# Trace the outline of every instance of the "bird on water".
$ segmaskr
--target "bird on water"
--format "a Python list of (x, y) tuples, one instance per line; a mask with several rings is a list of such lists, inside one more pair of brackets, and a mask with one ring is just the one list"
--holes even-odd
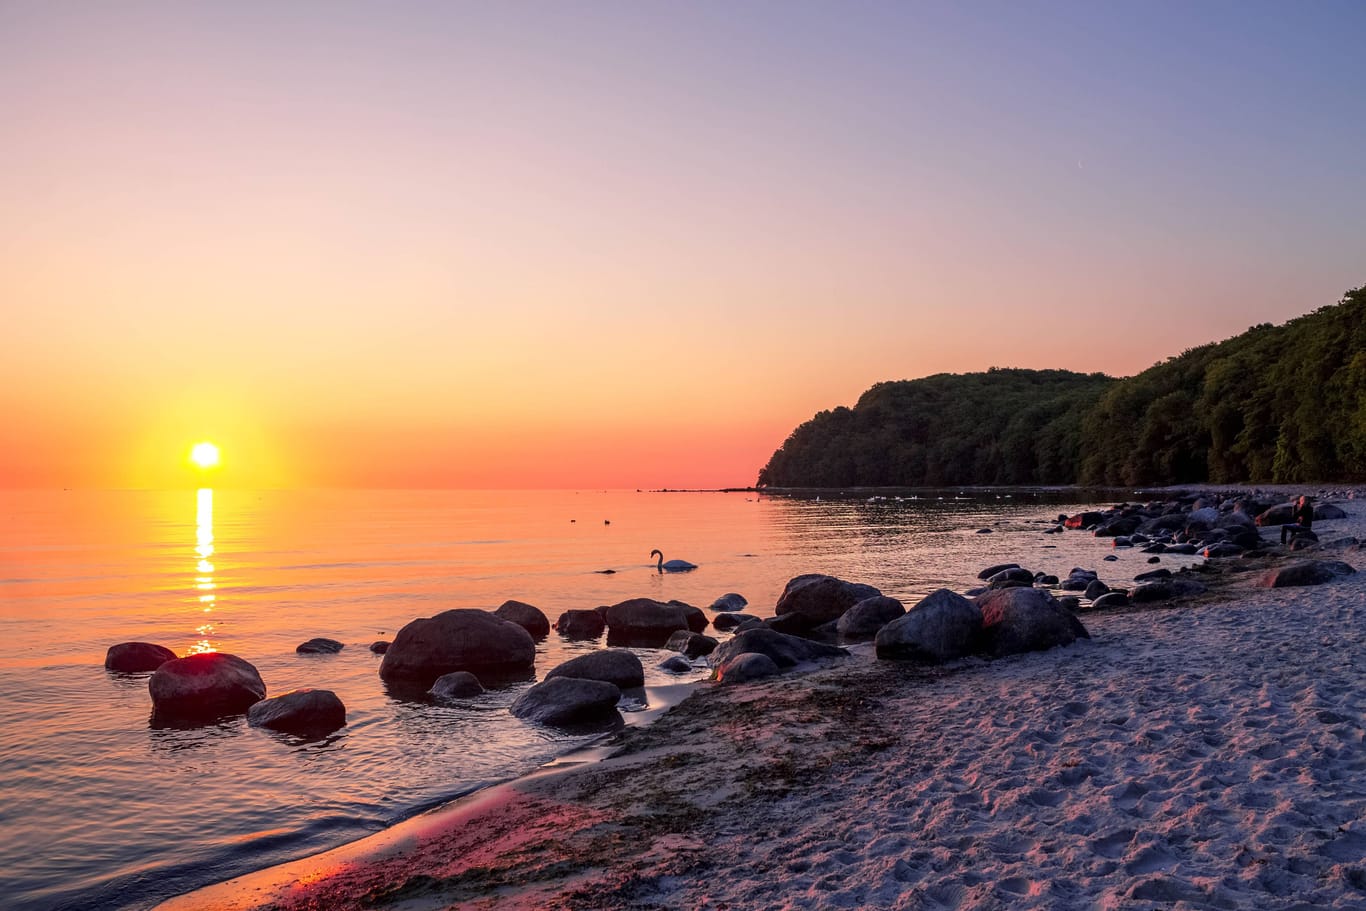
[(657, 549), (651, 551), (650, 556), (654, 557), (658, 556), (657, 567), (658, 572), (683, 572), (696, 569), (698, 565), (682, 560), (675, 559), (665, 562), (661, 551)]

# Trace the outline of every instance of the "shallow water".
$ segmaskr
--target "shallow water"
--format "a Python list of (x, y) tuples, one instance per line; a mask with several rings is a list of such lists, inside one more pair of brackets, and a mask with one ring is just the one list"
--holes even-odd
[[(641, 596), (707, 605), (724, 592), (741, 592), (758, 615), (769, 615), (787, 579), (804, 572), (826, 572), (874, 585), (909, 604), (937, 587), (965, 590), (983, 565), (1009, 560), (1059, 575), (1080, 564), (1117, 583), (1146, 568), (1138, 554), (1126, 551), (1120, 563), (1101, 563), (1109, 542), (1078, 533), (1044, 536), (1045, 521), (1085, 505), (1067, 491), (806, 499), (758, 497), (754, 493), (299, 491), (38, 492), (0, 491), (0, 684), (8, 696), (0, 709), (0, 889), (11, 909), (145, 907), (169, 895), (350, 840), (482, 784), (526, 772), (586, 739), (516, 721), (505, 710), (529, 681), (454, 706), (396, 698), (382, 686), (369, 642), (392, 636), (406, 621), (454, 607), (494, 608), (510, 597), (535, 604), (549, 616)], [(348, 707), (348, 726), (324, 739), (310, 741), (249, 728), (241, 716), (196, 728), (151, 726), (145, 676), (109, 675), (101, 665), (108, 645), (131, 640), (158, 642), (181, 654), (210, 649), (236, 654), (257, 665), (272, 695), (307, 686), (334, 689)], [(554, 633), (538, 646), (537, 673), (601, 642), (567, 642)], [(686, 574), (658, 574), (646, 555), (655, 547), (701, 567)], [(338, 655), (298, 656), (295, 645), (317, 635), (347, 643)], [(655, 667), (661, 653), (639, 648), (651, 684), (679, 682)]]

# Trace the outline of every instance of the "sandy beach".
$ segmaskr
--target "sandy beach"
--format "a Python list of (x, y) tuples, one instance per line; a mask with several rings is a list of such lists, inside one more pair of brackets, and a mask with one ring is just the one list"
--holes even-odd
[[(1255, 585), (1261, 572), (1227, 572), (1209, 595), (1174, 606), (1082, 615), (1093, 639), (1050, 651), (991, 661), (972, 659), (934, 670), (875, 660), (866, 647), (834, 666), (743, 685), (705, 685), (649, 727), (627, 729), (605, 744), (606, 758), (563, 765), (486, 791), (357, 844), (192, 893), (159, 906), (164, 911), (192, 909), (645, 909), (1366, 908), (1366, 730), (1359, 702), (1366, 680), (1366, 572), (1312, 588), (1266, 589)], [(1315, 525), (1324, 541), (1366, 533), (1361, 501), (1343, 501), (1349, 518)], [(1324, 554), (1360, 566), (1357, 552)]]

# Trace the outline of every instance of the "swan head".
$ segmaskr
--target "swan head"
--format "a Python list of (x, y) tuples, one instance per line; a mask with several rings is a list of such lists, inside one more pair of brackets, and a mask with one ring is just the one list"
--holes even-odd
[(658, 556), (662, 561), (662, 553), (659, 549), (655, 549), (650, 552), (650, 557)]

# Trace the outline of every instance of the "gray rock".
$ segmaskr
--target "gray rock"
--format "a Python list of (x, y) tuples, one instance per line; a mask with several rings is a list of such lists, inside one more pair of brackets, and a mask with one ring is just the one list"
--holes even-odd
[(1134, 576), (1134, 581), (1141, 582), (1171, 579), (1173, 575), (1170, 569), (1164, 568), (1160, 569), (1142, 572)]
[(884, 625), (906, 613), (905, 608), (899, 600), (885, 596), (880, 595), (857, 602), (836, 621), (837, 632), (844, 639), (852, 640), (873, 638)]
[(596, 680), (562, 676), (548, 679), (532, 687), (514, 702), (510, 710), (513, 715), (524, 720), (559, 726), (583, 724), (618, 719), (617, 705), (621, 697), (620, 689), (612, 683)]
[(1112, 554), (1106, 556), (1102, 558), (1105, 562), (1114, 562), (1118, 560), (1118, 557)]
[(988, 586), (995, 586), (1001, 583), (1008, 583), (1012, 582), (1027, 585), (1033, 585), (1035, 576), (1033, 572), (1020, 567), (1015, 567), (1002, 570), (987, 579)]
[(1339, 507), (1331, 504), (1323, 504), (1314, 506), (1313, 516), (1315, 521), (1341, 520), (1347, 518), (1347, 513)]
[(847, 657), (849, 653), (845, 649), (808, 640), (766, 628), (757, 628), (739, 632), (730, 640), (722, 644), (708, 658), (713, 667), (719, 667), (732, 657), (747, 652), (765, 654), (781, 668), (791, 667), (800, 663), (838, 657)]
[(387, 640), (375, 640), (369, 647), (369, 651), (374, 654), (383, 655), (388, 649), (391, 644), (391, 642)]
[(1214, 526), (1219, 522), (1221, 517), (1219, 511), (1213, 507), (1205, 507), (1193, 510), (1187, 517), (1186, 526), (1188, 529), (1193, 525), (1202, 525), (1208, 527)]
[(548, 636), (551, 627), (547, 616), (539, 609), (529, 604), (514, 600), (508, 600), (493, 612), (495, 616), (518, 625), (524, 629), (535, 639), (539, 640)]
[(996, 657), (1051, 648), (1072, 643), (1078, 638), (1089, 638), (1089, 634), (1077, 618), (1059, 605), (1049, 593), (1038, 589), (1008, 589), (985, 593), (975, 602), (981, 611), (985, 651)]
[(1285, 587), (1319, 585), (1353, 574), (1357, 571), (1347, 563), (1339, 561), (1305, 560), (1290, 563), (1273, 569), (1264, 575), (1259, 582), (1259, 586), (1272, 588)]
[(535, 644), (530, 634), (523, 628), (485, 611), (470, 609), (456, 609), (442, 612), (433, 617), (413, 620), (400, 629), (384, 656), (379, 669), (380, 676), (386, 680), (408, 680), (428, 683), (445, 674), (462, 670), (469, 671), (483, 678), (485, 674), (511, 675), (530, 671), (534, 666)]
[(747, 599), (738, 593), (726, 593), (717, 598), (710, 606), (713, 612), (738, 612), (743, 610), (748, 604)]
[(475, 697), (484, 693), (485, 689), (474, 674), (464, 671), (458, 671), (439, 677), (431, 686), (428, 695), (439, 698), (447, 698), (454, 699)]
[(106, 669), (121, 673), (138, 673), (154, 671), (163, 664), (177, 658), (175, 652), (163, 646), (142, 642), (126, 642), (111, 646), (107, 651), (104, 665)]
[(561, 677), (595, 680), (611, 683), (621, 689), (627, 689), (643, 686), (644, 682), (643, 664), (635, 654), (625, 649), (607, 649), (585, 653), (562, 663), (546, 674), (546, 680)]
[(1129, 597), (1127, 592), (1123, 591), (1112, 590), (1096, 599), (1091, 604), (1091, 610), (1100, 610), (1123, 607), (1129, 606)]
[(681, 655), (673, 655), (658, 663), (657, 667), (671, 673), (686, 673), (693, 670), (692, 664), (686, 658)]
[(760, 618), (744, 613), (723, 613), (715, 616), (712, 622), (713, 627), (718, 631), (725, 631), (734, 629), (747, 621), (753, 620), (758, 621)]
[(320, 734), (332, 732), (346, 724), (346, 709), (339, 697), (331, 690), (299, 689), (279, 696), (260, 700), (251, 705), (247, 713), (248, 725), (299, 734)]
[(1088, 584), (1083, 593), (1085, 598), (1093, 601), (1110, 591), (1109, 586), (1097, 579)]
[(891, 621), (878, 632), (875, 642), (877, 656), (881, 659), (904, 660), (926, 663), (941, 663), (961, 657), (975, 650), (982, 628), (982, 612), (975, 603), (947, 589), (940, 589), (925, 597), (902, 616)]
[(634, 598), (608, 607), (605, 613), (609, 644), (661, 647), (674, 631), (691, 629), (687, 614), (682, 607), (686, 605), (663, 603), (647, 598)]
[(666, 604), (681, 610), (690, 630), (699, 633), (703, 632), (710, 623), (702, 609), (678, 600), (669, 600)]
[(1293, 523), (1295, 504), (1291, 502), (1274, 505), (1255, 517), (1255, 523), (1259, 526), (1275, 526)]
[(224, 653), (201, 653), (165, 662), (149, 677), (149, 689), (156, 716), (182, 718), (205, 718), (242, 712), (266, 696), (266, 687), (255, 667), (239, 657)]
[(555, 626), (556, 631), (568, 639), (595, 639), (601, 636), (606, 627), (605, 621), (602, 613), (594, 610), (570, 610), (561, 614), (557, 619)]
[(817, 574), (808, 574), (795, 577), (789, 581), (775, 607), (775, 615), (782, 616), (791, 613), (800, 614), (818, 624), (835, 620), (856, 603), (882, 593), (871, 585), (848, 582), (832, 576)]
[(336, 640), (322, 637), (316, 637), (296, 646), (296, 653), (303, 654), (334, 654), (344, 649), (344, 644)]
[(744, 652), (732, 656), (724, 663), (717, 667), (715, 674), (717, 681), (726, 684), (743, 683), (774, 676), (781, 672), (780, 667), (768, 655), (761, 653)]
[(1019, 568), (1019, 563), (1004, 563), (992, 565), (979, 572), (977, 578), (984, 581), (1005, 570)]
[(718, 645), (718, 640), (712, 637), (689, 631), (678, 631), (673, 633), (665, 644), (665, 648), (679, 652), (691, 659), (705, 656), (711, 653)]

